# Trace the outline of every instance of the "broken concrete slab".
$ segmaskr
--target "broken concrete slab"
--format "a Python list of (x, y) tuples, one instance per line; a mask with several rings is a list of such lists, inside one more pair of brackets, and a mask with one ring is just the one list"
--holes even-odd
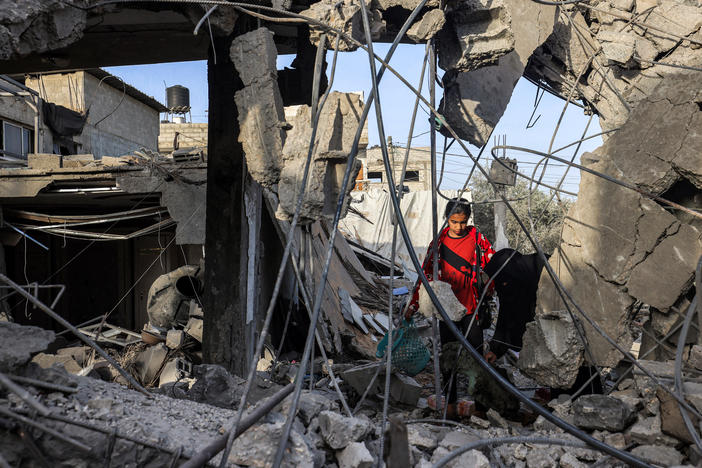
[(627, 430), (627, 436), (633, 441), (642, 445), (661, 445), (674, 446), (678, 444), (679, 440), (664, 434), (663, 435), (660, 415), (645, 418), (641, 418)]
[[(553, 30), (556, 11), (550, 6), (529, 4), (516, 0), (503, 0), (489, 3), (466, 1), (461, 1), (448, 6), (446, 12), (448, 20), (438, 37), (439, 64), (446, 72), (443, 78), (444, 92), (439, 111), (460, 137), (479, 147), (483, 144), (502, 115), (533, 51), (547, 39)], [(520, 17), (520, 22), (511, 20)]]
[[(459, 321), (466, 315), (466, 308), (458, 301), (450, 283), (439, 281), (432, 281), (431, 285), (440, 302), (449, 316), (454, 321)], [(418, 309), (421, 314), (429, 318), (436, 317), (441, 319), (441, 315), (439, 314), (427, 292), (423, 285), (421, 285), (419, 291)]]
[(352, 442), (342, 450), (336, 453), (339, 468), (372, 468), (374, 461), (374, 459), (370, 452), (364, 443), (360, 442)]
[(519, 369), (539, 383), (556, 387), (568, 387), (573, 384), (582, 361), (583, 345), (578, 336), (577, 331), (569, 314), (563, 310), (555, 310), (548, 314), (543, 313), (537, 316), (534, 322), (527, 323), (523, 340), (524, 346), (519, 356), (517, 365)]
[[(309, 8), (300, 13), (305, 16), (313, 18), (332, 27), (342, 31), (348, 36), (361, 43), (365, 43), (365, 36), (363, 31), (360, 4), (351, 0), (344, 0), (340, 3), (332, 0), (323, 0), (311, 4)], [(369, 8), (368, 13), (372, 39), (376, 41), (385, 30), (385, 23), (380, 12), (374, 8)], [(322, 34), (327, 33), (327, 29), (311, 23), (309, 38), (311, 43), (318, 46)], [(338, 51), (355, 51), (358, 46), (342, 37), (339, 42)], [(327, 38), (327, 47), (334, 48), (336, 41)]]
[(31, 326), (24, 326), (10, 322), (0, 322), (0, 342), (3, 344), (0, 347), (0, 372), (11, 372), (15, 369), (29, 362), (34, 354), (41, 352), (47, 349), (48, 345), (54, 341), (55, 337), (54, 332)]
[(263, 186), (270, 187), (278, 182), (282, 166), (282, 150), (285, 139), (283, 102), (278, 85), (276, 63), (277, 53), (272, 32), (263, 26), (253, 31), (237, 36), (231, 44), (230, 57), (244, 84), (244, 88), (236, 92), (235, 99), (238, 111), (239, 131), (238, 141), (242, 143), (246, 159), (247, 170), (254, 180)]
[(414, 23), (406, 33), (409, 38), (418, 43), (426, 41), (432, 38), (441, 30), (445, 23), (446, 19), (443, 10), (436, 8), (438, 9), (431, 9), (422, 16), (420, 20)]
[(56, 350), (56, 354), (61, 356), (66, 355), (71, 357), (82, 367), (86, 365), (86, 361), (88, 356), (91, 352), (92, 348), (87, 346), (76, 346), (72, 347), (64, 348)]
[(390, 396), (397, 402), (408, 405), (415, 406), (421, 394), (422, 386), (412, 377), (399, 373), (395, 373), (391, 376), (390, 389)]
[(363, 418), (347, 417), (335, 412), (329, 411), (322, 411), (318, 417), (321, 434), (328, 446), (336, 450), (344, 448), (353, 442), (356, 442), (364, 438), (371, 428), (369, 419)]
[(575, 419), (575, 424), (580, 427), (590, 429), (606, 430), (611, 432), (622, 431), (632, 423), (635, 418), (635, 414), (633, 410), (629, 405), (614, 397), (603, 395), (584, 395), (577, 399), (573, 404), (573, 408)]

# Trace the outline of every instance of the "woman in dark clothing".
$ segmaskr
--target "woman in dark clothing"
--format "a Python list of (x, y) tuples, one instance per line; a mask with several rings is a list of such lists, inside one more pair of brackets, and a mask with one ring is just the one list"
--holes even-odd
[(499, 299), (499, 313), (494, 335), (489, 345), (489, 350), (485, 355), (486, 360), (491, 363), (506, 353), (509, 348), (518, 351), (522, 349), (522, 337), (525, 331), (527, 323), (534, 320), (538, 283), (544, 264), (538, 254), (524, 255), (513, 249), (502, 249), (495, 253), (485, 269), (485, 273), (492, 279)]

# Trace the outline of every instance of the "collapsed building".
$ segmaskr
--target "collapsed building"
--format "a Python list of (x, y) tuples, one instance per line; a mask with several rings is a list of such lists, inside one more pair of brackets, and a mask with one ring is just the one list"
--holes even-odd
[[(582, 177), (578, 197), (564, 223), (561, 243), (540, 280), (536, 318), (527, 328), (517, 367), (539, 385), (570, 388), (583, 364), (597, 368), (596, 378), (610, 369), (620, 370), (610, 395), (550, 401), (552, 412), (607, 444), (609, 452), (632, 463), (697, 464), (702, 457), (698, 432), (688, 419), (699, 420), (699, 390), (689, 377), (699, 373), (700, 327), (693, 319), (697, 293), (695, 268), (702, 253), (700, 210), (702, 182), (700, 69), (702, 65), (702, 8), (694, 2), (628, 0), (565, 2), (493, 1), (425, 2), (404, 40), (433, 45), (443, 75), (443, 97), (436, 114), (440, 133), (483, 147), (508, 104), (516, 82), (522, 76), (600, 119), (605, 145), (581, 158)], [(367, 41), (391, 42), (418, 2), (374, 0), (368, 9), (360, 2), (275, 3), (267, 10), (221, 5), (206, 8), (189, 3), (57, 1), (8, 4), (0, 11), (2, 72), (16, 74), (207, 58), (210, 100), (206, 164), (183, 171), (167, 165), (80, 162), (81, 168), (66, 170), (56, 157), (29, 156), (47, 161), (43, 170), (17, 169), (1, 174), (3, 218), (13, 225), (27, 217), (27, 196), (43, 207), (66, 203), (61, 187), (83, 191), (86, 183), (135, 195), (161, 192), (160, 200), (153, 200), (151, 220), (164, 203), (175, 224), (176, 244), (204, 244), (202, 359), (245, 377), (267, 305), (275, 287), (268, 271), (277, 271), (293, 224), (304, 224), (292, 253), (308, 244), (317, 251), (298, 269), (309, 272), (320, 291), (322, 315), (319, 350), (339, 354), (351, 340), (361, 355), (375, 347), (358, 328), (366, 320), (356, 301), (370, 291), (379, 298), (387, 294), (359, 263), (342, 264), (353, 255), (339, 254), (335, 278), (326, 277), (324, 254), (348, 248), (336, 234), (335, 220), (349, 209), (348, 197), (362, 168), (354, 153), (364, 104), (359, 96), (325, 92), (327, 63), (317, 49), (354, 50)], [(230, 462), (247, 465), (274, 463), (275, 445), (291, 433), (288, 464), (369, 466), (382, 457), (384, 433), (372, 434), (371, 422), (341, 419), (334, 402), (320, 401), (312, 392), (300, 402), (301, 425), (292, 430), (274, 416), (238, 438)], [(433, 426), (407, 429), (412, 447), (388, 463), (436, 463), (451, 452), (476, 440), (524, 434), (493, 412), (487, 422), (471, 416), (472, 431), (451, 433)], [(503, 462), (531, 466), (576, 466), (596, 459), (589, 450), (540, 452), (521, 443), (514, 450), (468, 451), (458, 460), (477, 467)], [(377, 394), (377, 366), (365, 369), (335, 368), (358, 393)], [(87, 396), (74, 398), (44, 397), (92, 416), (112, 405)], [(207, 213), (194, 241), (177, 242), (195, 209), (176, 211), (199, 202)], [(24, 119), (19, 144), (10, 152), (23, 155), (39, 151), (31, 120)], [(231, 409), (237, 405), (244, 384), (218, 374), (217, 382)], [(130, 442), (146, 448), (133, 463), (163, 463), (163, 452), (138, 437)], [(45, 380), (54, 378), (25, 367), (28, 355), (3, 368)], [(294, 67), (278, 72), (274, 64), (277, 53), (297, 53)], [(174, 460), (198, 457), (177, 449), (177, 434), (164, 442)], [(561, 430), (542, 418), (533, 428), (548, 433)], [(639, 361), (628, 352), (641, 332)], [(325, 384), (336, 382), (334, 366), (319, 365), (330, 374)], [(268, 401), (278, 403), (288, 389), (283, 385)], [(221, 412), (201, 424), (224, 425)], [(193, 35), (206, 19), (212, 33)], [(8, 399), (19, 408), (34, 396)], [(202, 368), (202, 384), (218, 370)], [(172, 402), (158, 398), (158, 406), (172, 412)], [(191, 438), (187, 442), (200, 450), (207, 441)], [(294, 116), (286, 117), (284, 108), (299, 104)], [(144, 402), (119, 409), (131, 415)], [(82, 380), (73, 394), (95, 385)], [(27, 91), (10, 82), (9, 94)], [(79, 402), (91, 400), (91, 411), (82, 411)], [(43, 451), (51, 448), (46, 436), (39, 442)], [(643, 327), (635, 327), (642, 312), (647, 316)], [(289, 272), (290, 286), (302, 282)], [(363, 283), (364, 293), (347, 290)], [(179, 390), (187, 397), (197, 387)], [(46, 350), (41, 344), (26, 354)], [(396, 384), (401, 391), (417, 387)], [(150, 227), (136, 224), (131, 232)], [(53, 455), (66, 461), (70, 454)]]

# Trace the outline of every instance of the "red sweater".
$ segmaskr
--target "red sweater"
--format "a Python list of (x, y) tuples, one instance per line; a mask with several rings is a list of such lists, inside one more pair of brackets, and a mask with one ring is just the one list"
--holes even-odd
[[(477, 281), (475, 276), (476, 250), (475, 244), (476, 236), (476, 227), (470, 226), (467, 230), (467, 234), (460, 238), (453, 238), (448, 235), (449, 228), (445, 228), (440, 235), (438, 240), (439, 248), (439, 280), (451, 284), (453, 291), (460, 303), (466, 307), (467, 315), (472, 314), (475, 310), (478, 298), (476, 288)], [(482, 271), (495, 252), (490, 243), (482, 234), (478, 232), (478, 245), (481, 251), (480, 266)], [(423, 271), (431, 282), (432, 278), (433, 266), (433, 247), (430, 243), (423, 265)], [(411, 305), (417, 306), (418, 302), (419, 283), (414, 291)]]

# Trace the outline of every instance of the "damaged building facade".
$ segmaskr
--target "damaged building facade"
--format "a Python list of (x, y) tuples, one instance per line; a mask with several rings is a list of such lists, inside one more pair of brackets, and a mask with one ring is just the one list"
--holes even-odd
[[(392, 322), (386, 302), (392, 287), (414, 285), (368, 273), (369, 253), (348, 244), (334, 224), (353, 209), (353, 189), (370, 174), (357, 155), (367, 96), (327, 91), (325, 50), (353, 51), (367, 41), (391, 42), (419, 2), (389, 0), (336, 2), (275, 3), (268, 10), (171, 3), (141, 3), (53, 0), (22, 4), (6, 1), (0, 11), (0, 69), (4, 80), (0, 118), (17, 137), (2, 150), (20, 167), (25, 154), (30, 166), (0, 170), (2, 241), (0, 272), (16, 282), (50, 277), (84, 247), (61, 239), (60, 233), (89, 240), (109, 233), (80, 226), (122, 222), (111, 247), (92, 246), (89, 254), (52, 281), (66, 285), (64, 299), (51, 308), (74, 325), (107, 312), (130, 283), (131, 317), (120, 318), (125, 327), (139, 330), (158, 316), (148, 313), (149, 290), (159, 276), (188, 265), (203, 268), (185, 273), (202, 284), (202, 296), (188, 302), (202, 308), (201, 362), (184, 386), (171, 382), (171, 395), (123, 397), (113, 385), (38, 369), (27, 361), (48, 349), (54, 333), (5, 323), (1, 329), (8, 337), (27, 333), (39, 342), (3, 363), (0, 372), (64, 384), (60, 397), (34, 386), (29, 396), (3, 382), (10, 392), (0, 416), (21, 422), (29, 407), (66, 407), (65, 418), (103, 421), (56, 444), (48, 435), (37, 436), (39, 449), (69, 464), (72, 454), (54, 448), (81, 443), (91, 464), (100, 458), (89, 447), (111, 448), (116, 463), (164, 464), (164, 455), (193, 467), (204, 452), (214, 458), (227, 444), (222, 434), (248, 428), (225, 451), (230, 463), (242, 465), (370, 466), (383, 459), (388, 466), (433, 466), (466, 444), (518, 434), (562, 437), (579, 448), (542, 450), (520, 443), (462, 453), (454, 466), (490, 466), (502, 463), (531, 466), (581, 466), (601, 458), (596, 450), (631, 464), (694, 465), (702, 461), (702, 447), (696, 446), (702, 389), (688, 378), (702, 370), (702, 317), (694, 319), (702, 241), (702, 95), (698, 86), (702, 63), (702, 8), (694, 2), (622, 0), (559, 3), (515, 0), (424, 2), (403, 41), (429, 44), (443, 73), (443, 95), (433, 118), (437, 131), (481, 147), (487, 144), (521, 77), (599, 117), (605, 144), (581, 157), (580, 191), (564, 222), (561, 241), (540, 278), (535, 320), (528, 324), (516, 367), (537, 386), (571, 388), (584, 366), (595, 370), (590, 379), (618, 375), (610, 394), (552, 399), (534, 424), (519, 429), (495, 412), (468, 420), (471, 429), (451, 431), (440, 425), (406, 423), (432, 413), (415, 407), (433, 384), (397, 373), (387, 378), (394, 405), (411, 404), (387, 422), (379, 406), (351, 411), (339, 386), (362, 401), (383, 392), (384, 371), (374, 356), (376, 346)], [(158, 141), (158, 104), (96, 71), (98, 66), (208, 59), (209, 122), (205, 142), (207, 161), (181, 163), (141, 149), (178, 150), (175, 136)], [(277, 361), (279, 356), (254, 356), (270, 314), (274, 323), (269, 344), (281, 341), (280, 330), (293, 325), (298, 340), (288, 346), (307, 353), (318, 388), (300, 395), (299, 386), (309, 360), (248, 379), (252, 357)], [(39, 99), (88, 114), (88, 122), (71, 147), (39, 142)], [(126, 129), (135, 146), (116, 132), (113, 146), (105, 143), (107, 115), (121, 92), (142, 109), (120, 109), (149, 120), (138, 131)], [(143, 406), (153, 406), (153, 420), (176, 411), (194, 415), (180, 428), (158, 427), (159, 445), (148, 441), (149, 426), (132, 420)], [(59, 331), (54, 322), (16, 297), (0, 306), (27, 305), (19, 322)], [(254, 427), (256, 408), (237, 423), (245, 401), (253, 394), (268, 411), (287, 397), (281, 406)], [(50, 77), (65, 81), (70, 77), (85, 88), (67, 101), (52, 93)], [(99, 113), (87, 97), (103, 79), (111, 95)], [(171, 348), (164, 344), (143, 350), (165, 367)], [(276, 70), (276, 57), (284, 52), (297, 54), (291, 69)], [(403, 271), (413, 260), (408, 253), (402, 263), (384, 262), (384, 269)], [(345, 354), (372, 360), (364, 367), (338, 359)], [(2, 456), (20, 464), (24, 455), (3, 446)], [(140, 265), (161, 264), (139, 279)], [(112, 427), (123, 445), (108, 441)], [(9, 114), (18, 105), (30, 106), (13, 116)], [(206, 20), (208, 32), (193, 35)], [(134, 218), (135, 202), (145, 216)], [(189, 323), (191, 305), (180, 318)], [(155, 381), (141, 374), (141, 385)], [(34, 294), (46, 304), (53, 298)]]

